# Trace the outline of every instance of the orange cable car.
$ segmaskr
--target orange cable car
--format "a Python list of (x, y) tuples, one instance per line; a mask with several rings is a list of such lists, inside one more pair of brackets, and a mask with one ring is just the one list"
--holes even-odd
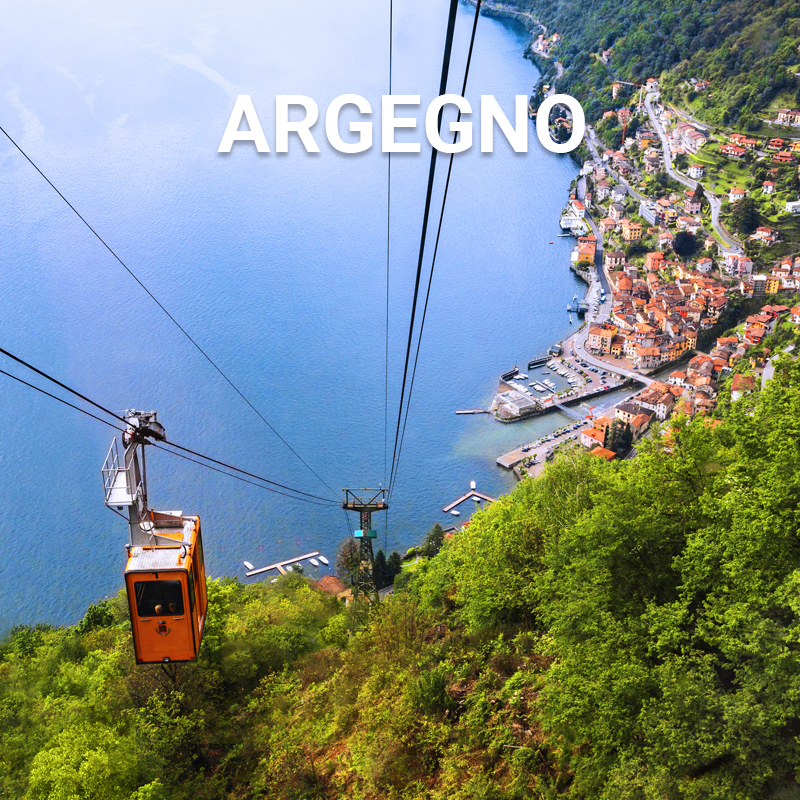
[(201, 644), (207, 609), (206, 578), (199, 516), (182, 516), (181, 511), (156, 511), (148, 508), (144, 449), (148, 437), (165, 441), (164, 429), (157, 421), (155, 412), (126, 411), (125, 418), (130, 426), (123, 435), (123, 453), (121, 458), (117, 439), (113, 440), (102, 471), (106, 506), (121, 511), (127, 507), (130, 533), (127, 549), (128, 559), (124, 574), (131, 619), (136, 660), (138, 664), (187, 662), (196, 658)]

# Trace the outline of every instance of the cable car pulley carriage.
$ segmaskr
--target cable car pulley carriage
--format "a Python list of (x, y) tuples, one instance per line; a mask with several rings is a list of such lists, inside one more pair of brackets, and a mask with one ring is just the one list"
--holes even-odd
[(151, 440), (166, 441), (166, 434), (155, 413), (129, 410), (123, 415), (129, 426), (122, 435), (122, 453), (117, 437), (112, 442), (102, 469), (105, 505), (120, 512), (127, 509), (129, 524), (129, 541), (126, 547), (127, 562), (124, 574), (131, 619), (136, 660), (138, 664), (186, 662), (196, 658), (201, 644), (207, 609), (206, 579), (199, 516), (183, 516), (182, 511), (156, 511), (148, 507), (145, 447)]

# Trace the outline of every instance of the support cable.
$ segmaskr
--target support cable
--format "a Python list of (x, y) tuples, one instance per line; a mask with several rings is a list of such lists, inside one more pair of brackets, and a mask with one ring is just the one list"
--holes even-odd
[(277, 437), (330, 492), (335, 496), (333, 490), (281, 435), (252, 403), (208, 354), (126, 264), (33, 161), (1, 125), (0, 130), (5, 136), (84, 224), (89, 230), (174, 324), (200, 353)]
[[(329, 499), (301, 491), (263, 477), (170, 441), (163, 443), (193, 456), (204, 459), (227, 469), (294, 493), (328, 504), (336, 502)], [(127, 427), (129, 423), (123, 417), (108, 409), (17, 356), (0, 347), (0, 353), (8, 357), (113, 418)], [(0, 371), (4, 375), (12, 378), (94, 418), (120, 431), (125, 430), (87, 411), (18, 378), (3, 371)], [(175, 455), (181, 454), (167, 450)]]
[[(315, 505), (325, 505), (322, 503), (316, 502), (282, 492), (246, 479), (239, 476), (214, 467), (152, 443), (159, 449), (178, 457), (183, 458), (206, 468), (251, 485), (257, 488), (285, 496), (297, 500)], [(23, 385), (36, 391), (120, 432), (126, 429), (120, 428), (96, 415), (20, 378), (0, 369), (1, 374)], [(116, 513), (120, 514), (114, 509), (110, 509)], [(126, 519), (122, 514), (122, 519)]]
[[(454, 153), (450, 153), (447, 175), (438, 224), (437, 232), (420, 327), (405, 413), (397, 456), (393, 471), (393, 477), (389, 487), (389, 494), (390, 498), (396, 480), (400, 457), (402, 449), (419, 356), (423, 332), (425, 323), (436, 261), (453, 165)], [(477, 0), (461, 95), (465, 96), (480, 11), (483, 0)], [(457, 144), (458, 130), (453, 134), (453, 144)], [(462, 113), (459, 108), (456, 123), (460, 122)]]
[[(438, 150), (432, 148), (430, 161), (423, 222), (420, 240), (418, 260), (404, 368), (392, 461), (389, 483), (390, 488), (392, 486), (399, 440), (405, 394), (414, 328), (416, 309), (418, 298), (430, 210)], [(439, 96), (445, 94), (449, 69), (458, 4), (458, 0), (451, 0), (441, 74)], [(441, 133), (443, 108), (440, 108), (438, 116), (438, 129)]]
[[(388, 379), (389, 371), (388, 367), (389, 353), (389, 304), (390, 282), (390, 255), (391, 189), (391, 150), (388, 154), (387, 183), (387, 220), (386, 243), (386, 306), (385, 329), (385, 397), (384, 420), (384, 482), (387, 482), (388, 442)], [(393, 34), (393, 0), (389, 2), (389, 59), (388, 92), (391, 97), (392, 91)]]

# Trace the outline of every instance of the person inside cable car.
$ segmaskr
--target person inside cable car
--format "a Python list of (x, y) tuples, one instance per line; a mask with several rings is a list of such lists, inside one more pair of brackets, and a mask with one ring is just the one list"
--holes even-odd
[(157, 581), (136, 581), (135, 586), (137, 611), (140, 617), (146, 617), (165, 614), (168, 608), (170, 614), (177, 615), (183, 614), (183, 598), (180, 580), (159, 580)]

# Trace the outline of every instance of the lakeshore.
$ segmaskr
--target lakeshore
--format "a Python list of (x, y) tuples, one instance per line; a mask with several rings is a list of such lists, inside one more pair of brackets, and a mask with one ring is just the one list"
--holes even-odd
[[(108, 81), (119, 84), (132, 117), (117, 131), (115, 109), (99, 104), (94, 117), (70, 84), (63, 88), (71, 122), (52, 112), (52, 84), (32, 75), (20, 79), (20, 92), (45, 125), (37, 156), (60, 161), (59, 184), (80, 200), (80, 210), (126, 258), (273, 425), (330, 486), (372, 486), (384, 479), (385, 273), (374, 266), (385, 258), (387, 156), (374, 150), (355, 160), (324, 150), (322, 158), (294, 151), (286, 158), (258, 157), (245, 148), (225, 156), (215, 153), (230, 106), (218, 86), (196, 71), (153, 56), (110, 34), (124, 61), (108, 61)], [(496, 147), (492, 156), (465, 152), (454, 172), (431, 299), (387, 538), (380, 519), (381, 549), (405, 551), (443, 505), (476, 479), (489, 496), (498, 497), (513, 487), (513, 476), (495, 467), (495, 458), (539, 427), (498, 425), (488, 414), (456, 416), (453, 409), (489, 408), (498, 373), (567, 333), (561, 298), (584, 290), (562, 265), (569, 260), (569, 241), (549, 235), (575, 171), (572, 162), (535, 146), (523, 160), (509, 148)], [(51, 210), (51, 191), (20, 157), (8, 157), (1, 168), (8, 187), (4, 338), (15, 350), (116, 409), (137, 405), (158, 410), (170, 437), (283, 483), (328, 496), (328, 491), (174, 332), (161, 313), (62, 213)], [(96, 476), (112, 435), (25, 387), (8, 383), (0, 399), (8, 424), (0, 445), (0, 458), (9, 465), (3, 486), (6, 503), (23, 511), (23, 527), (0, 523), (0, 632), (26, 622), (66, 623), (80, 618), (89, 603), (118, 589), (125, 524), (104, 507)], [(208, 575), (241, 575), (244, 559), (259, 566), (317, 549), (330, 555), (349, 532), (341, 511), (287, 499), (158, 452), (150, 460), (153, 502), (201, 516)], [(363, 65), (385, 63), (384, 17), (369, 6), (322, 10), (326, 28), (309, 56), (303, 16), (286, 4), (270, 12), (258, 46), (247, 45), (223, 71), (232, 84), (247, 85), (247, 75), (269, 74), (271, 59), (282, 59), (304, 76), (303, 93), (333, 98), (353, 85), (377, 109), (385, 86), (358, 84)], [(413, 277), (402, 266), (418, 246), (427, 161), (415, 156), (393, 159), (388, 398), (391, 406), (400, 395), (405, 341), (401, 330), (413, 296)], [(526, 91), (539, 75), (521, 54), (531, 35), (515, 23), (481, 17), (467, 99)], [(446, 4), (416, 2), (396, 25), (396, 74), (412, 88), (439, 78)], [(53, 529), (63, 529), (72, 546), (51, 569), (19, 557)], [(64, 67), (77, 76), (91, 71), (98, 44), (91, 37), (65, 55)], [(179, 91), (186, 100), (178, 116), (191, 135), (173, 147), (165, 132), (175, 121), (176, 108), (162, 100)], [(19, 30), (13, 53), (57, 32), (39, 23)], [(474, 10), (462, 5), (454, 45), (466, 53)], [(182, 52), (171, 23), (152, 32), (161, 51)], [(121, 360), (108, 349), (109, 337), (136, 336), (137, 346)], [(97, 3), (96, 13), (111, 32), (120, 31), (118, 9)], [(1, 97), (12, 136), (22, 128), (18, 109)], [(360, 56), (355, 74), (339, 56), (344, 39)], [(126, 94), (131, 71), (150, 87), (146, 96)], [(514, 304), (525, 307), (525, 326), (504, 325)], [(30, 474), (41, 475), (42, 493), (35, 507), (30, 504)], [(295, 390), (298, 376), (303, 375), (305, 405)], [(131, 11), (136, 25), (149, 26), (139, 11)], [(478, 195), (483, 206), (476, 219), (472, 205)]]

